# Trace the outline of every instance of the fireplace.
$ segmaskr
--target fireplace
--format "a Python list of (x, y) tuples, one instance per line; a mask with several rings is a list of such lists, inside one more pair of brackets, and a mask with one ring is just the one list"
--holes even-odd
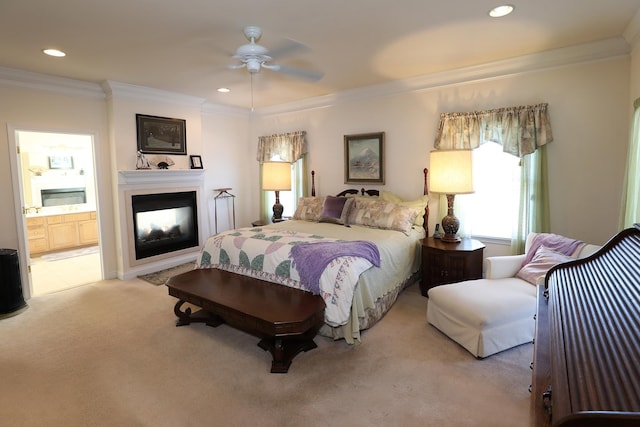
[(86, 191), (85, 187), (79, 187), (77, 188), (66, 188), (44, 189), (40, 190), (41, 196), (41, 207), (59, 206), (79, 204), (83, 204), (86, 203)]
[(197, 258), (203, 241), (209, 236), (208, 205), (204, 188), (204, 169), (199, 169), (152, 169), (146, 170), (118, 171), (118, 202), (118, 278), (127, 280), (139, 275), (153, 272), (168, 268), (187, 262), (192, 262)]
[(135, 259), (138, 260), (198, 246), (199, 242), (198, 236), (197, 191), (179, 192), (131, 195), (131, 203), (134, 236)]

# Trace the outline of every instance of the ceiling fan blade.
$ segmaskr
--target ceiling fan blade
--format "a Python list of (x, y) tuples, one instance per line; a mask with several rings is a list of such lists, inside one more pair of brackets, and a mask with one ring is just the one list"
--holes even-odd
[(236, 69), (245, 68), (246, 66), (246, 64), (244, 63), (239, 63), (237, 64), (230, 64), (226, 66), (227, 69), (231, 69), (232, 70)]
[(274, 71), (291, 76), (297, 78), (314, 82), (319, 80), (323, 77), (324, 73), (320, 71), (304, 69), (285, 65), (273, 65), (268, 68)]
[(292, 39), (286, 39), (286, 41), (280, 45), (274, 48), (269, 50), (269, 54), (274, 60), (283, 58), (297, 54), (309, 52), (310, 50), (308, 46), (300, 42), (296, 41)]

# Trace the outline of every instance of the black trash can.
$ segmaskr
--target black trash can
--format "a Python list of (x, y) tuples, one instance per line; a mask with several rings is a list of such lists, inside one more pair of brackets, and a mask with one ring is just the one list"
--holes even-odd
[(17, 314), (23, 310), (27, 305), (24, 299), (22, 288), (20, 273), (18, 251), (11, 249), (0, 249), (0, 318), (12, 316)]

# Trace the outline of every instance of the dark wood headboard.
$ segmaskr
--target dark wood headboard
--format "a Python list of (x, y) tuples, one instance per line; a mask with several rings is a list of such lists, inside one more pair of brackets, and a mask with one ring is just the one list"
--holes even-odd
[[(379, 190), (375, 189), (368, 189), (361, 188), (360, 190), (356, 189), (348, 189), (344, 190), (337, 194), (337, 196), (345, 196), (349, 194), (375, 196), (379, 196)], [(429, 212), (429, 205), (427, 204), (423, 215), (424, 221), (423, 227), (425, 231), (427, 237), (429, 234), (428, 224)], [(429, 195), (428, 186), (428, 169), (424, 167), (423, 172), (424, 181), (423, 184), (423, 195)], [(313, 169), (311, 172), (312, 183), (311, 190), (311, 195), (315, 197), (316, 196), (315, 183), (315, 172)]]

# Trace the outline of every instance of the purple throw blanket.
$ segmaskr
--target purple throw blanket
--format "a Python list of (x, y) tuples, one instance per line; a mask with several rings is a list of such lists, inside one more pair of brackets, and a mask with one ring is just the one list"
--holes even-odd
[(554, 251), (565, 255), (570, 256), (579, 248), (586, 244), (582, 241), (569, 238), (560, 235), (547, 233), (542, 233), (535, 236), (525, 259), (522, 264), (523, 267), (529, 263), (535, 255), (536, 251), (540, 246), (544, 246)]
[(292, 259), (292, 267), (296, 268), (300, 276), (300, 282), (307, 287), (314, 294), (320, 294), (319, 284), (320, 278), (327, 265), (336, 258), (343, 256), (355, 256), (364, 258), (371, 262), (375, 267), (380, 267), (380, 255), (377, 246), (372, 242), (360, 240), (355, 241), (333, 242), (301, 243), (292, 247), (290, 255)]

